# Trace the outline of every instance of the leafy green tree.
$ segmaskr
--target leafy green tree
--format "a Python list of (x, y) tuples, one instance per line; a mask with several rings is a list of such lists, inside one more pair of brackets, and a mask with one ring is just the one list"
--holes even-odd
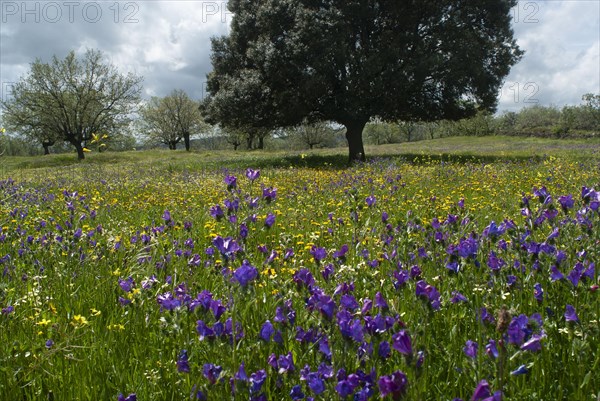
[(301, 143), (306, 146), (311, 150), (316, 146), (323, 144), (326, 140), (328, 136), (332, 135), (335, 131), (328, 122), (319, 122), (309, 123), (305, 121), (304, 123), (293, 128), (291, 132), (292, 137), (294, 137)]
[(246, 137), (246, 135), (242, 130), (238, 129), (235, 129), (231, 128), (233, 129), (228, 129), (224, 130), (224, 135), (226, 142), (234, 147), (234, 151), (237, 151), (238, 147), (243, 143)]
[(524, 108), (518, 113), (517, 117), (516, 128), (520, 133), (531, 134), (536, 134), (542, 132), (550, 132), (559, 125), (561, 114), (560, 110), (555, 107), (535, 105), (533, 106)]
[(179, 142), (183, 140), (187, 151), (190, 151), (190, 137), (199, 134), (204, 131), (207, 127), (203, 120), (198, 108), (198, 103), (194, 101), (182, 90), (174, 90), (169, 95), (162, 98), (158, 97), (152, 97), (149, 102), (140, 108), (140, 118), (139, 122), (140, 128), (146, 137), (153, 141), (157, 141), (168, 145), (170, 149), (175, 150)]
[(377, 145), (394, 143), (399, 141), (401, 136), (399, 124), (384, 122), (377, 118), (375, 118), (366, 124), (362, 134), (373, 143)]
[(515, 134), (515, 128), (517, 123), (518, 115), (516, 112), (509, 111), (505, 112), (497, 118), (497, 122), (500, 134), (511, 135)]
[(48, 144), (58, 141), (66, 141), (75, 147), (79, 159), (84, 159), (84, 143), (92, 139), (92, 134), (102, 132), (115, 132), (129, 123), (130, 115), (139, 101), (142, 78), (131, 74), (123, 75), (113, 66), (105, 61), (103, 53), (96, 50), (88, 50), (80, 60), (72, 50), (63, 61), (54, 56), (51, 63), (45, 63), (38, 59), (32, 63), (28, 74), (13, 86), (12, 95), (8, 100), (2, 102), (6, 125), (15, 131)]
[(213, 70), (208, 76), (207, 88), (210, 94), (203, 103), (202, 110), (208, 121), (231, 126), (250, 126), (262, 127), (295, 126), (304, 119), (336, 122), (346, 127), (350, 161), (365, 158), (362, 135), (366, 123), (374, 116), (386, 121), (437, 120), (443, 118), (457, 119), (473, 115), (477, 109), (494, 110), (497, 103), (497, 94), (503, 79), (522, 54), (513, 37), (510, 12), (517, 0), (437, 0), (402, 1), (394, 0), (280, 0), (229, 0), (228, 7), (233, 14), (230, 35), (212, 39), (212, 58)]
[(480, 111), (475, 115), (467, 119), (463, 119), (457, 122), (458, 128), (460, 131), (459, 135), (474, 136), (483, 136), (492, 135), (495, 130), (495, 124), (493, 116), (488, 112), (484, 111)]
[(587, 93), (582, 96), (582, 100), (585, 102), (584, 105), (580, 106), (580, 111), (578, 121), (578, 128), (599, 132), (600, 132), (600, 94)]

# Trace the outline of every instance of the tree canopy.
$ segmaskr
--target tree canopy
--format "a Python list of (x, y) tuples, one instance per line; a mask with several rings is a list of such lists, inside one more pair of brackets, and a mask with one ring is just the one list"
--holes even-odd
[(59, 140), (68, 142), (74, 146), (80, 159), (84, 158), (84, 142), (92, 139), (92, 134), (112, 133), (125, 126), (130, 122), (130, 114), (139, 102), (142, 78), (132, 74), (123, 75), (113, 66), (105, 61), (103, 53), (96, 50), (88, 50), (80, 60), (72, 50), (63, 61), (54, 56), (51, 63), (45, 63), (38, 59), (32, 63), (29, 73), (13, 86), (12, 96), (2, 103), (7, 127), (36, 139), (43, 143), (50, 143)]
[(363, 126), (373, 117), (389, 120), (420, 120), (457, 119), (473, 115), (479, 110), (494, 110), (503, 79), (522, 54), (513, 37), (510, 10), (517, 0), (424, 0), (414, 1), (380, 0), (371, 1), (359, 0), (229, 0), (228, 7), (233, 14), (230, 35), (212, 39), (212, 57), (213, 70), (208, 76), (208, 96), (201, 107), (207, 120), (229, 126), (275, 127), (296, 125), (305, 120), (330, 120), (345, 126), (350, 160), (365, 158), (362, 137)]

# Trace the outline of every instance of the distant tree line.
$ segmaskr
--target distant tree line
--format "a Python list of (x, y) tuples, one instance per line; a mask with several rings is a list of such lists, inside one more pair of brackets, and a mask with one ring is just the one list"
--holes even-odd
[(473, 117), (456, 121), (442, 120), (431, 122), (385, 122), (377, 120), (370, 121), (365, 128), (365, 134), (367, 143), (375, 145), (406, 142), (455, 136), (486, 136), (497, 135), (520, 136), (531, 136), (551, 138), (589, 138), (600, 137), (600, 94), (593, 94), (589, 93), (582, 96), (582, 104), (574, 106), (565, 106), (561, 108), (554, 106), (542, 106), (536, 105), (524, 108), (517, 112), (505, 112), (496, 116), (486, 112), (479, 112)]
[[(198, 102), (191, 99), (182, 91), (176, 90), (164, 97), (156, 97), (143, 104), (132, 126), (118, 134), (104, 140), (100, 137), (95, 142), (92, 138), (86, 142), (86, 149), (97, 151), (108, 149), (114, 151), (163, 147), (177, 150), (177, 145), (183, 142), (186, 149), (207, 150), (236, 150), (285, 149), (306, 150), (346, 146), (345, 129), (337, 124), (329, 122), (312, 123), (305, 121), (297, 126), (272, 130), (262, 129), (235, 129), (209, 125), (203, 122), (197, 108)], [(534, 105), (515, 112), (505, 112), (496, 116), (485, 112), (479, 112), (473, 117), (456, 121), (444, 120), (430, 122), (408, 121), (389, 122), (373, 119), (366, 124), (364, 132), (365, 143), (369, 145), (379, 145), (426, 140), (456, 136), (486, 136), (499, 135), (556, 138), (591, 138), (600, 137), (600, 94), (585, 94), (580, 105), (563, 107)], [(5, 133), (0, 140), (1, 150), (6, 155), (17, 155), (28, 156), (41, 154), (43, 142), (26, 134), (9, 135)], [(52, 145), (53, 153), (69, 152), (69, 142), (59, 142)], [(176, 106), (170, 112), (169, 106), (177, 105), (179, 101), (180, 111), (186, 110), (187, 117), (178, 116), (184, 121), (177, 121)]]

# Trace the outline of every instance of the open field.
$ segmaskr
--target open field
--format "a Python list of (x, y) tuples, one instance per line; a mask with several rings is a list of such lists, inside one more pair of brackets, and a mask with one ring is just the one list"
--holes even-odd
[(346, 168), (346, 149), (305, 152), (139, 152), (91, 154), (79, 164), (75, 155), (0, 159), (0, 205), (0, 399), (5, 400), (227, 400), (374, 400), (379, 399), (434, 400), (498, 400), (501, 392), (509, 400), (596, 400), (600, 398), (600, 298), (598, 264), (600, 253), (600, 158), (598, 142), (508, 138), (460, 138), (367, 148), (371, 163)]
[[(454, 137), (406, 143), (375, 146), (366, 146), (366, 152), (369, 157), (399, 157), (409, 161), (422, 158), (451, 161), (467, 161), (475, 156), (478, 160), (491, 161), (498, 159), (511, 160), (536, 158), (540, 159), (551, 156), (569, 158), (573, 160), (600, 159), (600, 140), (559, 140), (539, 138), (526, 138), (506, 136), (486, 137)], [(170, 165), (176, 168), (217, 168), (225, 165), (231, 167), (285, 167), (296, 166), (345, 168), (347, 164), (347, 148), (337, 148), (335, 149), (317, 149), (310, 151), (195, 151), (191, 152), (162, 150), (123, 152), (89, 153), (83, 163), (109, 165), (128, 163)], [(34, 157), (11, 157), (0, 159), (0, 171), (2, 175), (21, 174), (22, 170), (71, 166), (79, 163), (74, 153)]]

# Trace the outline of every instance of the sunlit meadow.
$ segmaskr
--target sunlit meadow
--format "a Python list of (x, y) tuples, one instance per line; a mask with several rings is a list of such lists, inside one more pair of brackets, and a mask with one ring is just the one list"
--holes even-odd
[(0, 400), (362, 400), (393, 399), (420, 400), (598, 400), (600, 396), (600, 296), (597, 266), (600, 250), (600, 174), (597, 160), (583, 161), (549, 157), (542, 160), (452, 163), (423, 159), (418, 165), (386, 158), (348, 169), (310, 168), (169, 169), (132, 163), (114, 167), (84, 165), (0, 183)]

